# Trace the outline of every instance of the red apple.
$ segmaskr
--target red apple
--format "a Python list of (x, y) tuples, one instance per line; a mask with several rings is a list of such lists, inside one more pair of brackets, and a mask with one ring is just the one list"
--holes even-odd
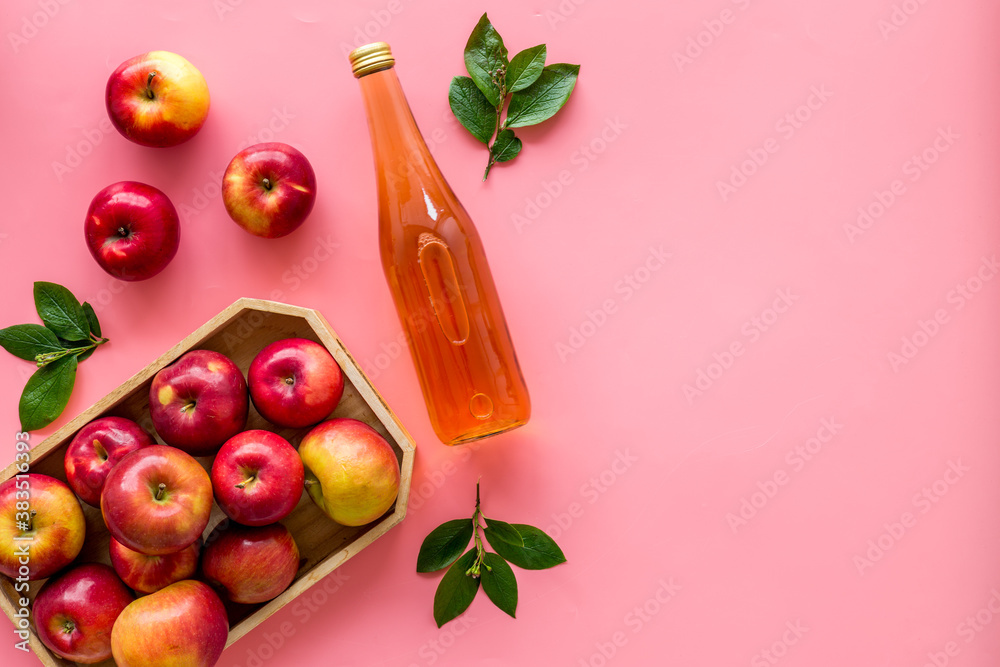
[(285, 590), (292, 582), (299, 566), (299, 550), (289, 531), (281, 523), (258, 527), (249, 527), (232, 523), (215, 528), (207, 539), (202, 564), (202, 573), (209, 584), (222, 588), (227, 599), (240, 604), (254, 604), (271, 600)]
[(67, 480), (70, 486), (83, 501), (94, 507), (99, 507), (101, 494), (107, 474), (125, 455), (140, 448), (154, 444), (153, 439), (135, 422), (122, 417), (111, 416), (97, 419), (87, 424), (76, 434), (66, 450), (64, 464)]
[(231, 218), (248, 232), (266, 238), (283, 237), (298, 228), (310, 214), (316, 199), (316, 178), (311, 165), (305, 156), (292, 146), (278, 142), (255, 144), (238, 153), (231, 161), (223, 177), (222, 196), (224, 205)]
[(111, 638), (112, 653), (118, 667), (210, 667), (218, 662), (227, 640), (229, 626), (227, 613), (221, 599), (206, 583), (193, 580), (184, 580), (137, 599), (126, 607), (114, 625)]
[(264, 430), (249, 430), (238, 434), (226, 442), (216, 455), (210, 472), (216, 500), (224, 512), (236, 522), (250, 526), (262, 526), (282, 520), (295, 508), (302, 494), (304, 475), (302, 462), (297, 452), (287, 440), (272, 432)]
[(136, 281), (148, 279), (162, 271), (174, 257), (179, 246), (180, 228), (176, 210), (166, 194), (152, 186), (134, 181), (121, 181), (108, 186), (97, 193), (90, 204), (85, 222), (85, 239), (90, 252), (101, 268), (114, 277), (126, 281)]
[(84, 515), (78, 499), (65, 483), (50, 476), (34, 473), (13, 476), (0, 485), (0, 523), (4, 527), (0, 531), (0, 573), (12, 578), (33, 580), (47, 578), (73, 561), (83, 548), (86, 531)]
[(33, 602), (32, 611), (37, 633), (43, 644), (60, 657), (79, 663), (91, 664), (111, 658), (111, 640), (112, 628), (119, 615), (135, 598), (107, 564), (91, 563), (78, 566), (55, 578), (46, 582)]
[(212, 506), (212, 489), (209, 475), (192, 456), (176, 448), (163, 445), (154, 445), (134, 451), (126, 456), (109, 472), (101, 498), (101, 511), (110, 535), (128, 548), (149, 555), (163, 555), (180, 551), (199, 539), (207, 525)]
[(105, 93), (107, 111), (114, 126), (127, 139), (144, 146), (165, 147), (177, 145), (193, 137), (201, 128), (209, 112), (210, 100), (208, 87), (202, 74), (187, 60), (176, 54), (164, 51), (153, 51), (125, 60), (109, 77)]
[(341, 418), (323, 422), (308, 432), (299, 445), (299, 453), (304, 465), (306, 490), (319, 507), (335, 522), (348, 526), (360, 526), (379, 518), (391, 507), (397, 496), (400, 480), (399, 464), (394, 450), (380, 434), (368, 425), (353, 419)]
[(111, 562), (115, 571), (128, 586), (141, 594), (152, 593), (178, 581), (191, 578), (197, 570), (201, 548), (201, 540), (197, 539), (192, 544), (178, 552), (162, 555), (148, 555), (130, 549), (111, 537), (108, 542)]
[(208, 350), (192, 350), (155, 374), (150, 388), (149, 399), (150, 414), (155, 428), (164, 442), (196, 456), (213, 455), (224, 442), (244, 429), (248, 418), (249, 402), (247, 384), (240, 369), (224, 354)]
[(341, 399), (344, 387), (344, 379), (340, 367), (325, 347), (311, 340), (300, 338), (289, 338), (270, 343), (254, 358), (248, 372), (248, 383), (251, 397), (257, 410), (265, 419), (279, 426), (298, 428), (314, 425), (330, 415)]

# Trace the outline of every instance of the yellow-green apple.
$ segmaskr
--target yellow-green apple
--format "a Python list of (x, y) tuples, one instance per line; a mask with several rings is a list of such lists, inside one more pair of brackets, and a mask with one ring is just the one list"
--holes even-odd
[(211, 478), (216, 500), (222, 510), (234, 521), (249, 526), (261, 526), (277, 522), (292, 512), (302, 495), (304, 476), (303, 465), (297, 452), (289, 442), (279, 435), (268, 430), (254, 429), (239, 433), (228, 440), (215, 456), (211, 470)]
[(204, 582), (192, 580), (184, 580), (137, 599), (126, 607), (114, 625), (111, 638), (112, 654), (118, 667), (210, 667), (218, 662), (227, 640), (229, 626), (227, 613), (219, 596)]
[(202, 572), (206, 582), (223, 590), (223, 595), (233, 602), (244, 604), (256, 604), (273, 599), (286, 589), (292, 582), (299, 566), (299, 550), (290, 532), (280, 523), (257, 527), (250, 527), (228, 522), (224, 522), (211, 533), (207, 539), (202, 561)]
[(77, 663), (90, 664), (105, 661), (111, 657), (111, 637), (113, 625), (120, 614), (134, 599), (134, 595), (122, 582), (111, 568), (104, 564), (89, 563), (77, 566), (46, 582), (33, 602), (32, 611), (38, 636), (46, 647), (59, 656)]
[(207, 526), (212, 506), (212, 488), (208, 473), (192, 456), (176, 448), (163, 445), (152, 445), (127, 454), (109, 473), (101, 498), (101, 511), (110, 535), (128, 548), (149, 555), (162, 555), (181, 551), (197, 540)]
[(279, 426), (298, 428), (314, 425), (330, 415), (341, 399), (344, 387), (344, 379), (340, 367), (325, 347), (311, 340), (300, 338), (289, 338), (276, 341), (268, 345), (256, 355), (248, 370), (248, 383), (251, 398), (257, 410), (265, 419)]
[(189, 546), (177, 552), (163, 555), (148, 555), (130, 549), (110, 536), (109, 547), (111, 563), (118, 576), (130, 587), (141, 594), (152, 593), (178, 581), (191, 578), (197, 570), (201, 548), (201, 538), (197, 539)]
[(305, 468), (305, 487), (312, 499), (333, 521), (348, 526), (360, 526), (371, 522), (383, 515), (392, 505), (397, 495), (400, 479), (399, 464), (394, 450), (380, 434), (365, 423), (350, 418), (339, 418), (323, 422), (308, 432), (299, 444), (299, 453)]
[(186, 353), (154, 376), (149, 393), (150, 414), (154, 427), (164, 442), (196, 456), (213, 455), (224, 442), (244, 429), (248, 418), (249, 402), (247, 384), (240, 369), (226, 356), (218, 352), (207, 350), (194, 350)]
[(87, 424), (75, 435), (66, 450), (64, 464), (67, 480), (70, 486), (83, 501), (94, 507), (99, 507), (101, 493), (108, 473), (125, 455), (140, 448), (154, 444), (148, 433), (134, 421), (123, 417), (111, 416), (97, 419)]
[(39, 473), (26, 473), (12, 477), (0, 484), (0, 522), (4, 526), (0, 533), (0, 573), (20, 581), (47, 578), (73, 561), (83, 548), (86, 532), (85, 518), (80, 503), (70, 488), (61, 480)]
[(86, 244), (98, 265), (113, 277), (126, 281), (136, 281), (148, 279), (162, 271), (176, 255), (180, 238), (180, 227), (176, 210), (166, 194), (153, 186), (133, 181), (121, 181), (107, 186), (95, 195), (88, 210), (84, 226)]
[(316, 178), (311, 164), (303, 154), (292, 146), (277, 141), (253, 145), (243, 150), (234, 157), (225, 172), (221, 189), (223, 202), (231, 218), (248, 232), (264, 238), (276, 238), (285, 236), (299, 227), (309, 215), (314, 205), (316, 196)]
[(201, 72), (182, 56), (166, 51), (152, 51), (130, 58), (117, 67), (108, 79), (105, 94), (107, 111), (114, 127), (126, 138), (141, 145), (155, 147), (169, 147), (187, 141), (199, 131), (208, 115), (210, 102), (208, 86)]

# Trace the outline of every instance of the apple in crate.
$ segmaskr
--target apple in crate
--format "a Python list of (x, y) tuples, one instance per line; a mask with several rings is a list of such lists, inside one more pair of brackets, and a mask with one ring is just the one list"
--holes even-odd
[(166, 51), (153, 51), (130, 58), (117, 67), (108, 79), (105, 94), (106, 108), (113, 125), (126, 138), (141, 145), (153, 147), (169, 147), (187, 141), (199, 131), (208, 115), (210, 102), (208, 86), (201, 72), (182, 56)]
[(244, 429), (248, 418), (249, 402), (247, 384), (239, 368), (225, 355), (211, 350), (191, 350), (158, 372), (154, 377), (149, 390), (149, 408), (154, 427), (164, 442), (196, 456), (213, 455), (224, 442)]
[(121, 181), (107, 186), (95, 195), (89, 207), (84, 225), (86, 243), (97, 264), (113, 277), (126, 281), (137, 281), (151, 278), (163, 270), (174, 257), (179, 246), (180, 226), (176, 210), (166, 194), (153, 186), (133, 181)]
[(393, 504), (397, 496), (400, 480), (399, 464), (393, 449), (379, 433), (365, 423), (350, 418), (339, 418), (323, 422), (308, 432), (299, 445), (299, 453), (305, 468), (305, 487), (312, 499), (331, 519), (344, 526), (359, 526), (369, 523), (382, 516)]
[(246, 231), (263, 238), (276, 238), (288, 235), (302, 224), (313, 209), (316, 196), (316, 178), (311, 164), (302, 153), (290, 145), (278, 142), (255, 144), (243, 150), (232, 159), (223, 177), (222, 190), (223, 203), (230, 217)]
[(62, 481), (46, 475), (31, 473), (16, 475), (0, 484), (0, 554), (0, 573), (12, 578), (33, 580), (47, 578), (63, 568), (75, 559), (84, 545), (86, 530), (84, 515), (79, 502), (70, 488)]
[(250, 526), (261, 526), (277, 522), (292, 512), (302, 495), (304, 476), (303, 464), (295, 448), (280, 435), (267, 430), (253, 429), (236, 434), (224, 444), (215, 457), (211, 470), (211, 478), (216, 500), (225, 514), (238, 523)]
[(201, 548), (201, 539), (197, 540), (187, 547), (177, 552), (163, 555), (148, 555), (132, 550), (110, 536), (109, 541), (109, 552), (112, 565), (116, 573), (129, 587), (142, 594), (152, 593), (178, 581), (191, 578), (197, 570)]
[(134, 599), (133, 595), (107, 564), (89, 563), (75, 567), (45, 583), (33, 602), (32, 611), (37, 633), (43, 644), (60, 657), (77, 663), (90, 664), (104, 661), (111, 657), (111, 637), (113, 625), (120, 614)]
[(111, 638), (112, 654), (118, 667), (210, 667), (218, 662), (227, 640), (229, 626), (227, 613), (219, 596), (205, 583), (193, 580), (184, 580), (137, 599), (126, 607), (114, 625)]
[(289, 338), (276, 341), (268, 345), (256, 355), (248, 370), (248, 382), (251, 398), (258, 412), (270, 422), (283, 427), (301, 428), (316, 424), (330, 415), (341, 399), (344, 388), (344, 379), (340, 367), (326, 348), (315, 341), (301, 338)]
[(225, 522), (214, 529), (207, 539), (202, 561), (202, 572), (207, 583), (222, 589), (229, 600), (243, 604), (255, 604), (265, 602), (276, 597), (290, 585), (299, 567), (299, 550), (290, 532), (281, 524), (253, 527), (242, 526), (234, 523)]
[(97, 419), (84, 426), (74, 437), (67, 448), (64, 459), (64, 466), (69, 485), (82, 500), (92, 506), (99, 507), (101, 493), (108, 473), (125, 455), (140, 448), (155, 444), (153, 440), (135, 421), (121, 417), (111, 416)]
[(176, 448), (163, 445), (152, 445), (127, 454), (109, 473), (101, 499), (101, 511), (109, 532), (113, 538), (130, 549), (149, 555), (163, 555), (181, 551), (196, 541), (207, 526), (212, 506), (212, 489), (209, 475), (192, 456)]

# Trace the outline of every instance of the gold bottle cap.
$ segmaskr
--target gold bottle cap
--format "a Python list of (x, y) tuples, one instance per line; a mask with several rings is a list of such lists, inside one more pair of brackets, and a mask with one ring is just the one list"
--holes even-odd
[(382, 42), (375, 42), (360, 47), (354, 50), (349, 54), (349, 58), (354, 76), (359, 78), (368, 74), (393, 67), (395, 62), (389, 44)]

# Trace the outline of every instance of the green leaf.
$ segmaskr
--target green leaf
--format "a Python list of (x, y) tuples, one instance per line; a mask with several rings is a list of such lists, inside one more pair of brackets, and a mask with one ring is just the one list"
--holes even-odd
[(484, 591), (497, 607), (512, 617), (516, 617), (515, 613), (518, 599), (518, 592), (516, 578), (513, 571), (507, 562), (497, 554), (487, 552), (484, 556), (484, 566), (481, 572), (482, 586)]
[(499, 34), (491, 24), (485, 12), (472, 32), (466, 45), (464, 55), (465, 63), (472, 79), (494, 108), (501, 103), (503, 96), (501, 85), (508, 63), (508, 52)]
[(516, 547), (524, 547), (523, 539), (517, 529), (509, 523), (493, 519), (486, 519), (487, 540), (491, 534), (496, 538)]
[(564, 554), (552, 538), (539, 529), (525, 524), (511, 524), (519, 534), (523, 542), (521, 546), (506, 540), (488, 527), (484, 532), (487, 540), (497, 553), (511, 563), (525, 569), (546, 569), (567, 561)]
[(472, 566), (477, 556), (477, 548), (472, 548), (453, 563), (442, 579), (435, 594), (433, 606), (433, 612), (436, 623), (439, 628), (465, 611), (470, 605), (479, 589), (480, 579), (466, 575), (466, 571)]
[(42, 428), (52, 422), (61, 414), (68, 402), (74, 385), (78, 363), (76, 355), (68, 355), (38, 369), (29, 379), (22, 393), (19, 404), (19, 415), (22, 431), (28, 432)]
[(89, 331), (95, 336), (99, 338), (102, 337), (101, 327), (95, 311), (91, 304), (85, 301), (82, 305), (82, 307), (89, 325)]
[(512, 58), (506, 74), (506, 86), (508, 92), (513, 93), (528, 87), (536, 81), (543, 71), (546, 54), (546, 45), (543, 44), (521, 51)]
[(498, 134), (491, 149), (493, 156), (494, 162), (505, 162), (510, 160), (517, 156), (522, 148), (522, 141), (514, 135), (513, 131), (505, 129)]
[(0, 329), (0, 345), (10, 353), (24, 360), (35, 361), (36, 355), (63, 350), (63, 346), (55, 334), (46, 327), (36, 324), (23, 324)]
[(488, 143), (496, 128), (496, 110), (487, 100), (483, 93), (469, 77), (458, 76), (453, 78), (449, 90), (449, 104), (453, 113), (465, 128), (484, 144)]
[(550, 118), (558, 112), (570, 97), (577, 79), (580, 66), (561, 63), (545, 67), (537, 80), (530, 87), (512, 94), (504, 127), (524, 127), (540, 123)]
[(72, 341), (80, 341), (89, 339), (90, 326), (86, 315), (81, 305), (74, 295), (66, 288), (58, 284), (46, 282), (35, 282), (33, 291), (36, 308), (43, 323), (61, 338)]
[(444, 568), (451, 564), (463, 553), (473, 536), (473, 527), (472, 520), (468, 518), (448, 521), (435, 528), (424, 540), (419, 551), (417, 561), (417, 572), (433, 572)]

